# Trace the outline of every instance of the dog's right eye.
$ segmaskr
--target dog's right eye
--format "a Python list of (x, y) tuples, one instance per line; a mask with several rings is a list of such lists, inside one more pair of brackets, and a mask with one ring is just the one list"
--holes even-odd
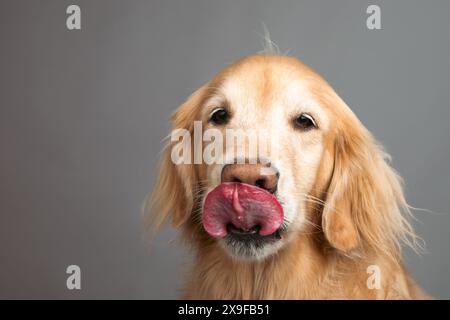
[(214, 124), (218, 125), (222, 125), (227, 123), (229, 121), (230, 115), (228, 111), (222, 108), (221, 108), (214, 110), (211, 115), (209, 121)]

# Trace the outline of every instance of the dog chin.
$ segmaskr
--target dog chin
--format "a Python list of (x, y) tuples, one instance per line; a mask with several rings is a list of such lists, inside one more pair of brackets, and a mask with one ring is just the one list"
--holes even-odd
[(237, 260), (246, 261), (261, 261), (277, 253), (281, 249), (285, 242), (281, 235), (286, 232), (279, 230), (272, 235), (264, 236), (257, 234), (249, 238), (249, 236), (242, 237), (238, 235), (230, 233), (224, 238), (219, 240), (220, 245), (228, 255)]

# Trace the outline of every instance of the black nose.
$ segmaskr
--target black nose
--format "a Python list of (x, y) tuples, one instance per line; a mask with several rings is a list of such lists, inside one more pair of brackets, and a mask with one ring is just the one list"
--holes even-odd
[(268, 165), (258, 164), (229, 164), (224, 167), (222, 171), (221, 182), (240, 182), (248, 184), (253, 185), (266, 190), (272, 193), (276, 192), (279, 176), (279, 172), (272, 167)]

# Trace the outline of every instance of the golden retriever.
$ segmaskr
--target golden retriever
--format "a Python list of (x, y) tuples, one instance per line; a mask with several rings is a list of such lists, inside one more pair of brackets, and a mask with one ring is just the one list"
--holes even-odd
[[(266, 53), (246, 57), (227, 67), (191, 95), (171, 116), (173, 127), (196, 137), (194, 122), (201, 123), (202, 130), (215, 129), (214, 133), (225, 134), (227, 130), (253, 130), (267, 133), (275, 142), (269, 148), (278, 150), (264, 160), (249, 161), (248, 153), (236, 152), (237, 147), (223, 149), (223, 160), (212, 163), (201, 161), (175, 163), (173, 155), (177, 140), (170, 141), (165, 151), (154, 192), (145, 205), (151, 225), (158, 229), (169, 218), (175, 227), (183, 230), (183, 237), (194, 249), (195, 261), (184, 288), (184, 298), (193, 299), (420, 299), (428, 297), (411, 279), (401, 261), (401, 245), (405, 244), (415, 247), (418, 239), (408, 221), (409, 212), (399, 177), (387, 162), (387, 155), (350, 109), (323, 78), (296, 58)], [(182, 158), (198, 152), (192, 140), (188, 140), (189, 150), (183, 150)], [(201, 140), (200, 153), (207, 148), (210, 138)], [(240, 141), (246, 151), (249, 139)]]

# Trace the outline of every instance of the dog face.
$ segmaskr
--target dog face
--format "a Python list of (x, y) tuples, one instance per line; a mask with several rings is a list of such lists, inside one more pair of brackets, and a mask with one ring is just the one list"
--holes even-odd
[[(284, 215), (282, 226), (272, 234), (263, 237), (254, 231), (247, 234), (241, 230), (230, 230), (225, 237), (218, 240), (222, 247), (236, 257), (263, 258), (274, 253), (295, 234), (301, 231), (311, 218), (307, 216), (307, 206), (324, 151), (324, 140), (328, 133), (330, 117), (325, 108), (313, 94), (308, 81), (307, 69), (301, 67), (289, 59), (271, 59), (266, 56), (241, 63), (218, 80), (216, 88), (201, 107), (201, 119), (204, 129), (215, 129), (220, 131), (222, 137), (227, 137), (227, 132), (239, 133), (245, 137), (240, 141), (242, 148), (224, 148), (223, 161), (205, 166), (201, 176), (206, 195), (222, 183), (235, 181), (256, 185), (273, 193), (282, 206)], [(250, 133), (255, 133), (258, 137), (258, 143), (267, 147), (267, 156), (263, 159), (259, 156), (248, 156), (250, 148)], [(247, 164), (236, 164), (240, 160)], [(251, 163), (250, 159), (257, 160)], [(266, 165), (260, 165), (264, 161)]]
[[(365, 245), (389, 252), (399, 239), (412, 231), (400, 212), (400, 207), (405, 204), (397, 176), (385, 162), (384, 155), (368, 132), (330, 86), (316, 73), (296, 59), (278, 55), (257, 55), (242, 59), (221, 72), (213, 79), (194, 93), (175, 113), (172, 118), (174, 129), (182, 129), (195, 139), (195, 122), (200, 123), (203, 132), (213, 132), (214, 140), (223, 137), (229, 140), (229, 132), (241, 135), (230, 148), (225, 140), (215, 152), (220, 154), (220, 161), (210, 161), (173, 163), (173, 152), (176, 147), (174, 141), (170, 144), (163, 161), (157, 185), (150, 203), (160, 213), (153, 216), (153, 223), (159, 225), (171, 214), (175, 226), (183, 226), (204, 243), (217, 245), (230, 255), (242, 259), (263, 259), (276, 253), (300, 235), (322, 233), (330, 246), (346, 252)], [(200, 143), (189, 140), (190, 152), (183, 152), (183, 158), (197, 153), (200, 144), (200, 155), (204, 156), (212, 139), (210, 135)], [(257, 136), (257, 150), (261, 150), (261, 142), (266, 148), (266, 154), (252, 152), (251, 137)], [(381, 225), (390, 225), (384, 231), (380, 231)]]

